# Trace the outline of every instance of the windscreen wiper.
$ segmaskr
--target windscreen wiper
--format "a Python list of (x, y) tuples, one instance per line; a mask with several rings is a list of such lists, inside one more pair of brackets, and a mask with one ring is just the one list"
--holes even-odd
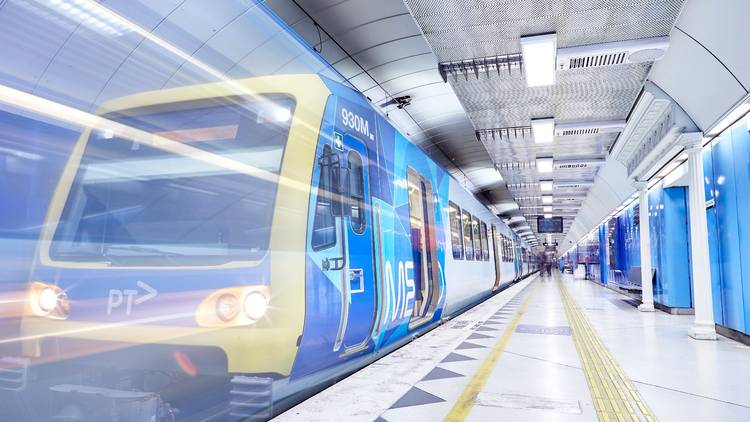
[(130, 251), (170, 256), (177, 257), (181, 257), (186, 255), (176, 252), (166, 251), (156, 248), (147, 247), (132, 245), (106, 245), (104, 248), (105, 252), (111, 249), (116, 249)]

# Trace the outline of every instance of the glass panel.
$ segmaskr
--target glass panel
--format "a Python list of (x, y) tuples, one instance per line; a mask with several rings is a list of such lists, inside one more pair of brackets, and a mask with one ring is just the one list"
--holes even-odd
[(349, 156), (349, 163), (351, 183), (351, 215), (350, 219), (352, 230), (356, 233), (363, 233), (365, 229), (366, 219), (364, 205), (364, 199), (365, 193), (363, 168), (361, 155), (354, 151), (350, 151)]
[(475, 260), (482, 260), (483, 258), (482, 244), (481, 240), (479, 220), (475, 216), (472, 221), (472, 231), (473, 243), (475, 254)]
[[(265, 111), (258, 101), (230, 106), (191, 104), (168, 104), (141, 110), (129, 110), (111, 114), (106, 118), (162, 137), (157, 145), (141, 139), (118, 136), (104, 130), (94, 130), (89, 137), (50, 247), (50, 258), (61, 261), (90, 262), (108, 262), (113, 265), (177, 265), (181, 264), (204, 265), (261, 258), (267, 249), (279, 170), (290, 122), (267, 122), (261, 118)], [(291, 100), (276, 100), (276, 104), (291, 110)]]
[(480, 230), (482, 246), (483, 258), (485, 261), (489, 260), (490, 255), (489, 250), (487, 227), (485, 223), (481, 221), (481, 225)]
[[(311, 243), (314, 250), (319, 250), (331, 247), (336, 244), (336, 232), (335, 217), (333, 211), (332, 197), (333, 193), (332, 188), (333, 179), (331, 165), (319, 165), (319, 181)], [(329, 145), (324, 145), (322, 156), (328, 156), (333, 151)]]
[(467, 260), (474, 260), (474, 245), (472, 225), (472, 217), (469, 213), (462, 209), (463, 236), (463, 242), (464, 246), (465, 256)]
[(460, 218), (461, 211), (459, 207), (450, 201), (449, 206), (449, 215), (452, 251), (454, 259), (463, 259), (462, 229)]

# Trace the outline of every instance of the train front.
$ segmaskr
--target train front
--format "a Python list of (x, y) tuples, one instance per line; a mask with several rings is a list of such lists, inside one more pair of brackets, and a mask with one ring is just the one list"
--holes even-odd
[(1, 369), (19, 380), (0, 386), (17, 392), (26, 418), (41, 420), (166, 420), (221, 415), (225, 416), (270, 415), (273, 383), (289, 375), (297, 352), (305, 319), (305, 235), (310, 181), (318, 132), (328, 92), (318, 77), (314, 76), (275, 76), (154, 91), (109, 102), (78, 141), (50, 205), (29, 282), (20, 334), (21, 357), (3, 357)]

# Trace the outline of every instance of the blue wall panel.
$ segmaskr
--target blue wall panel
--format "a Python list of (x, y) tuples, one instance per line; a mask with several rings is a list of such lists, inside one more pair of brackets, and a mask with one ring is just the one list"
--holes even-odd
[(745, 332), (742, 280), (740, 267), (741, 253), (738, 234), (737, 197), (735, 185), (734, 164), (734, 154), (730, 134), (726, 131), (719, 138), (712, 149), (714, 191), (716, 212), (717, 236), (719, 251), (719, 265), (722, 277), (723, 307), (724, 313), (723, 318), (725, 326), (740, 331)]
[(689, 234), (688, 203), (688, 193), (686, 188), (681, 187), (664, 188), (663, 195), (663, 207), (662, 211), (663, 223), (661, 236), (663, 244), (662, 257), (662, 271), (665, 281), (670, 287), (666, 299), (665, 305), (672, 307), (681, 307), (688, 308), (692, 307), (692, 280), (690, 270), (690, 260), (689, 253), (690, 249)]
[(742, 120), (739, 124), (735, 124), (731, 130), (734, 167), (734, 181), (736, 193), (737, 221), (740, 255), (740, 260), (733, 264), (739, 268), (741, 276), (744, 322), (745, 332), (750, 331), (750, 256), (747, 249), (750, 244), (750, 136), (747, 125)]
[(600, 270), (600, 282), (604, 285), (608, 285), (609, 265), (609, 255), (607, 249), (608, 236), (607, 235), (607, 227), (604, 223), (598, 227), (599, 239)]
[[(710, 262), (712, 281), (712, 292), (714, 321), (718, 324), (725, 326), (723, 304), (723, 293), (720, 259), (720, 253), (717, 222), (716, 211), (715, 205), (706, 209)], [(705, 200), (708, 201), (714, 200), (714, 188), (712, 151), (712, 146), (710, 145), (703, 149), (702, 157), (705, 179)]]

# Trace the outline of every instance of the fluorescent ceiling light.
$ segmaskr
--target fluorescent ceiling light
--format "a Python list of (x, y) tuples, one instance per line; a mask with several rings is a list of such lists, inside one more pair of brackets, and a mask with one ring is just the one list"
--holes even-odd
[(543, 211), (546, 213), (551, 213), (553, 208), (552, 206), (545, 206), (544, 208), (543, 206)]
[(557, 47), (556, 42), (557, 38), (555, 33), (549, 34), (520, 37), (523, 62), (523, 66), (527, 84), (530, 87), (550, 85), (555, 84), (556, 58)]
[(727, 128), (744, 114), (750, 111), (750, 103), (742, 103), (734, 109), (727, 114), (723, 119), (707, 132), (709, 136), (714, 136), (719, 134)]
[(542, 198), (542, 203), (545, 204), (551, 204), (553, 201), (553, 197), (550, 195), (543, 195)]
[(544, 180), (546, 181), (540, 181), (540, 189), (541, 191), (545, 191), (547, 192), (552, 191), (553, 187), (553, 181), (549, 180)]
[(538, 144), (548, 144), (554, 142), (554, 135), (555, 123), (553, 118), (546, 118), (542, 119), (531, 119), (531, 127), (535, 143)]
[(537, 158), (536, 163), (537, 171), (541, 173), (551, 173), (553, 170), (553, 158), (549, 157), (551, 158)]
[(544, 214), (544, 218), (546, 219), (550, 219), (552, 218), (552, 214)]

